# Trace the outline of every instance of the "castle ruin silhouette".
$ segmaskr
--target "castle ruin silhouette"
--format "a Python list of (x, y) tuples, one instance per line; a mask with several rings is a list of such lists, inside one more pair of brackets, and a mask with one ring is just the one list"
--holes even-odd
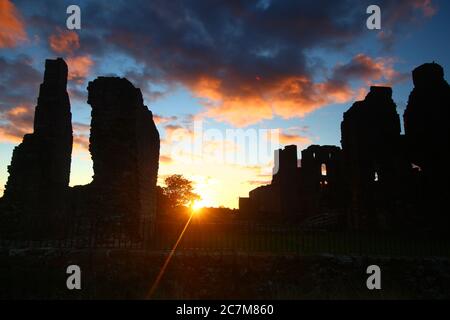
[[(88, 84), (88, 103), (92, 106), (91, 119), (91, 131), (89, 149), (92, 158), (94, 175), (91, 183), (84, 186), (69, 187), (72, 145), (73, 140), (69, 97), (66, 90), (68, 69), (64, 60), (60, 58), (54, 60), (46, 60), (44, 80), (41, 86), (35, 113), (34, 132), (24, 136), (23, 142), (14, 149), (11, 164), (8, 168), (9, 176), (0, 207), (0, 217), (8, 217), (10, 232), (21, 238), (29, 238), (56, 237), (60, 231), (69, 225), (89, 220), (89, 231), (87, 225), (77, 226), (87, 232), (94, 232), (98, 235), (108, 234), (108, 231), (119, 229), (130, 236), (145, 241), (151, 235), (156, 213), (156, 184), (158, 171), (160, 143), (159, 134), (152, 117), (152, 112), (144, 105), (141, 91), (124, 78), (112, 77), (100, 77)], [(38, 228), (37, 224), (42, 224), (43, 228)], [(21, 220), (25, 225), (15, 222)]]
[[(405, 134), (401, 134), (400, 118), (393, 100), (391, 88), (372, 86), (364, 100), (355, 102), (344, 114), (341, 126), (341, 147), (312, 145), (301, 152), (301, 166), (298, 166), (297, 147), (292, 144), (275, 152), (275, 171), (271, 184), (251, 190), (248, 198), (239, 198), (240, 216), (253, 221), (276, 219), (308, 226), (333, 227), (356, 230), (393, 230), (398, 231), (421, 230), (435, 233), (446, 232), (449, 225), (449, 174), (446, 166), (450, 135), (448, 123), (450, 105), (450, 87), (445, 80), (442, 67), (433, 62), (419, 66), (413, 72), (414, 88), (410, 95), (404, 118)], [(88, 84), (88, 102), (92, 108), (91, 132), (89, 149), (93, 160), (94, 177), (91, 183), (84, 186), (69, 187), (71, 156), (73, 139), (69, 98), (67, 92), (67, 66), (62, 58), (46, 60), (44, 77), (35, 111), (34, 132), (24, 136), (23, 142), (14, 149), (4, 194), (0, 201), (0, 217), (11, 235), (20, 238), (57, 236), (59, 231), (69, 224), (85, 220), (94, 222), (94, 229), (81, 225), (78, 229), (102, 235), (118, 229), (130, 236), (148, 242), (155, 224), (156, 192), (160, 143), (159, 134), (148, 108), (144, 105), (141, 91), (124, 78), (112, 77), (100, 77)], [(45, 226), (41, 229), (37, 228), (36, 221)]]
[(341, 126), (341, 147), (312, 145), (301, 152), (301, 166), (297, 165), (297, 146), (290, 145), (275, 152), (275, 173), (270, 184), (256, 188), (249, 193), (249, 197), (240, 197), (239, 202), (240, 213), (248, 219), (274, 219), (297, 222), (306, 226), (343, 228), (355, 230), (377, 230), (403, 232), (412, 231), (426, 231), (436, 233), (446, 233), (449, 226), (449, 175), (447, 167), (450, 132), (448, 123), (450, 106), (450, 87), (444, 78), (443, 68), (434, 62), (421, 65), (412, 72), (414, 85), (404, 115), (405, 134), (401, 134), (401, 124), (392, 95), (392, 88), (372, 86), (364, 100), (355, 102), (344, 114)]

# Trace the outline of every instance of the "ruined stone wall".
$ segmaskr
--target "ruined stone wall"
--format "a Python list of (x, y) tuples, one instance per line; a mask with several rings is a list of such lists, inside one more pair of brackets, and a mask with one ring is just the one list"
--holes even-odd
[(392, 89), (387, 87), (371, 87), (370, 91), (364, 100), (355, 102), (351, 108), (344, 113), (344, 119), (341, 125), (342, 144), (346, 173), (348, 181), (349, 222), (355, 229), (383, 229), (393, 225), (393, 220), (397, 219), (396, 207), (401, 197), (400, 193), (404, 184), (410, 168), (403, 151), (400, 133), (400, 122), (395, 103), (392, 99)]
[(100, 77), (89, 83), (88, 89), (89, 93), (88, 102), (92, 108), (92, 115), (90, 145), (89, 149), (92, 157), (94, 173), (93, 181), (88, 191), (91, 195), (91, 210), (94, 215), (127, 221), (130, 230), (149, 228), (155, 217), (156, 191), (160, 141), (158, 132), (152, 118), (152, 114), (143, 103), (141, 91), (124, 78), (108, 77)]
[(66, 89), (68, 69), (63, 59), (59, 58), (55, 60), (46, 60), (45, 67), (44, 81), (40, 86), (38, 101), (35, 111), (34, 132), (24, 136), (23, 142), (14, 149), (11, 163), (8, 168), (9, 176), (5, 189), (3, 202), (8, 212), (22, 215), (63, 215), (70, 176), (72, 141), (72, 132), (70, 102)]
[(252, 214), (254, 217), (254, 219), (258, 219), (270, 217), (273, 219), (281, 219), (282, 207), (280, 192), (280, 186), (275, 184), (269, 184), (271, 185), (266, 185), (256, 188), (249, 193), (251, 205)]
[(433, 170), (434, 165), (447, 156), (448, 154), (444, 148), (450, 146), (450, 128), (447, 123), (450, 111), (450, 87), (444, 79), (444, 75), (442, 67), (435, 63), (428, 63), (420, 66), (413, 70), (412, 74), (413, 78), (414, 88), (410, 94), (407, 107), (404, 114), (405, 132), (410, 149), (410, 155), (413, 162), (425, 170)]
[(284, 147), (284, 149), (280, 149), (275, 151), (275, 157), (274, 162), (275, 160), (274, 168), (273, 183), (279, 183), (278, 179), (285, 179), (289, 176), (294, 176), (297, 168), (297, 149), (296, 145), (289, 145)]
[(299, 200), (304, 218), (317, 214), (334, 212), (342, 210), (343, 206), (343, 175), (342, 152), (340, 148), (335, 146), (327, 146), (311, 145), (301, 153), (300, 183)]
[(418, 193), (418, 197), (422, 198), (422, 203), (417, 206), (417, 215), (421, 224), (432, 230), (447, 229), (450, 222), (449, 211), (449, 200), (450, 196), (448, 184), (450, 174), (446, 167), (449, 159), (450, 141), (450, 127), (447, 122), (450, 117), (450, 85), (445, 81), (443, 68), (434, 62), (423, 64), (412, 71), (414, 87), (410, 95), (404, 115), (405, 134), (410, 160), (418, 169), (418, 176), (421, 187)]
[(277, 196), (279, 204), (279, 211), (275, 213), (284, 218), (290, 219), (295, 217), (299, 213), (298, 192), (298, 166), (297, 145), (289, 145), (281, 149), (275, 151), (275, 162), (274, 173), (272, 181), (272, 185), (277, 186), (272, 189), (278, 191)]
[[(24, 239), (39, 238), (72, 237), (89, 241), (94, 237), (101, 242), (98, 238), (109, 239), (120, 238), (124, 233), (144, 241), (151, 235), (156, 209), (156, 186), (158, 170), (160, 141), (159, 136), (152, 114), (144, 104), (140, 89), (136, 88), (126, 79), (110, 77), (100, 77), (88, 85), (89, 94), (88, 101), (92, 107), (91, 135), (89, 148), (92, 156), (94, 173), (92, 184), (69, 188), (72, 145), (73, 140), (69, 97), (66, 90), (68, 70), (65, 61), (59, 58), (55, 60), (46, 60), (44, 81), (41, 85), (34, 121), (34, 132), (24, 136), (23, 142), (14, 149), (11, 164), (8, 168), (9, 176), (1, 203), (0, 212), (7, 222), (8, 236)], [(35, 229), (42, 230), (34, 233)]]
[[(273, 179), (270, 185), (259, 187), (249, 192), (249, 198), (240, 200), (240, 208), (245, 215), (249, 211), (254, 211), (254, 216), (263, 215), (283, 221), (300, 222), (307, 218), (316, 214), (335, 212), (343, 209), (343, 201), (342, 174), (343, 176), (341, 148), (334, 146), (322, 146), (314, 145), (302, 151), (302, 167), (298, 168), (297, 149), (296, 145), (290, 145), (275, 151), (275, 165)], [(322, 164), (327, 165), (327, 172), (323, 176), (321, 170)]]

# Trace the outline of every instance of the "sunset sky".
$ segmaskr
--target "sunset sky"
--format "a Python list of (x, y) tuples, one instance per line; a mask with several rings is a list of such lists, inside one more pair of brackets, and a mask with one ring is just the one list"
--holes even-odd
[[(410, 73), (414, 67), (433, 60), (442, 65), (448, 76), (450, 69), (450, 2), (422, 0), (400, 1), (287, 1), (264, 0), (252, 1), (64, 1), (0, 0), (0, 196), (7, 179), (7, 170), (14, 146), (20, 143), (24, 134), (32, 132), (32, 122), (45, 59), (63, 57), (69, 65), (69, 93), (72, 107), (74, 138), (71, 178), (71, 185), (90, 183), (93, 172), (89, 151), (90, 107), (87, 103), (87, 83), (99, 76), (124, 76), (142, 90), (145, 103), (153, 113), (161, 136), (160, 184), (168, 174), (179, 173), (194, 181), (205, 206), (238, 207), (238, 196), (246, 196), (251, 189), (270, 182), (273, 150), (287, 144), (297, 144), (300, 150), (311, 144), (327, 144), (340, 145), (340, 125), (342, 114), (355, 100), (363, 98), (370, 85), (392, 85), (399, 114), (403, 114), (412, 85)], [(237, 133), (237, 129), (259, 132), (278, 129), (278, 143), (271, 144), (266, 156), (252, 158), (253, 148), (228, 138), (226, 132)], [(66, 27), (66, 7), (75, 3), (81, 7), (81, 30), (70, 31)], [(366, 7), (375, 3), (381, 7), (381, 30), (367, 30), (366, 25)], [(194, 145), (199, 132), (203, 134), (202, 146), (198, 150)], [(268, 140), (262, 136), (257, 142), (259, 149)]]

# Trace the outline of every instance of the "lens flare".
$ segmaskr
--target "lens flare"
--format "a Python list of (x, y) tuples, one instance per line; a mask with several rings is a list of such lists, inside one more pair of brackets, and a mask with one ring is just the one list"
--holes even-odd
[(156, 290), (172, 258), (188, 227), (192, 218), (193, 214), (191, 214), (188, 220), (178, 238), (176, 242), (171, 250), (159, 272), (149, 292), (148, 297), (150, 299), (155, 296), (154, 295)]
[(194, 213), (199, 213), (204, 206), (202, 202), (203, 201), (196, 201), (192, 204), (191, 209), (191, 211)]

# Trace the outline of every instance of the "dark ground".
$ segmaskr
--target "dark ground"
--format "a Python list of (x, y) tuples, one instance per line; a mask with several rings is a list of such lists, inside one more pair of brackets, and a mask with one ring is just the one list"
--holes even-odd
[[(450, 259), (434, 257), (425, 258), (403, 257), (394, 258), (335, 255), (311, 255), (307, 256), (257, 253), (252, 254), (232, 252), (220, 253), (184, 250), (174, 256), (153, 298), (158, 299), (450, 299)], [(148, 293), (155, 278), (167, 254), (166, 252), (149, 252), (126, 250), (84, 250), (26, 249), (22, 250), (2, 249), (0, 253), (0, 299), (144, 299)], [(66, 267), (71, 264), (79, 265), (82, 271), (82, 289), (70, 291), (66, 287)], [(382, 274), (381, 281), (382, 289), (370, 291), (366, 286), (366, 267), (372, 264), (380, 265)]]

